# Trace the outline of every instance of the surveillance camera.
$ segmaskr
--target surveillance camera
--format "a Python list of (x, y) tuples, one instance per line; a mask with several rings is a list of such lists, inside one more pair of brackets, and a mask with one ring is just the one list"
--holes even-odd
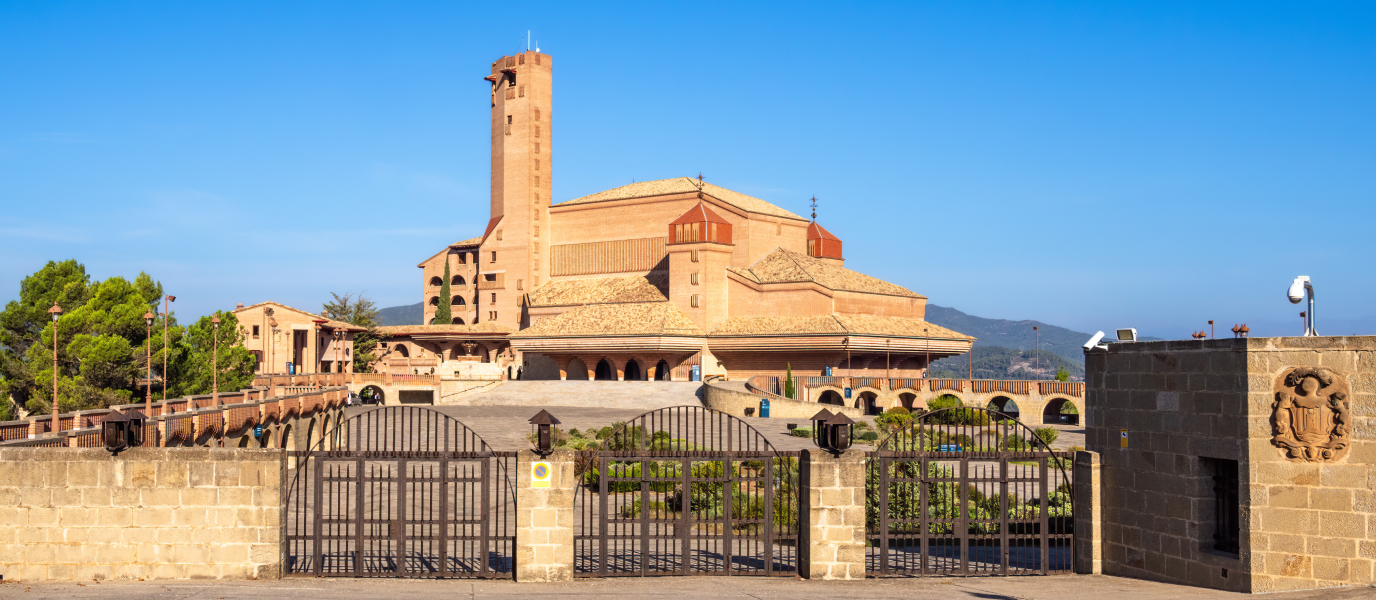
[(1092, 349), (1097, 346), (1100, 340), (1104, 337), (1105, 333), (1102, 331), (1098, 331), (1088, 342), (1083, 345), (1084, 349), (1088, 350)]
[(1294, 281), (1288, 290), (1288, 299), (1293, 304), (1299, 304), (1304, 298), (1305, 284), (1310, 282), (1309, 276), (1299, 276)]

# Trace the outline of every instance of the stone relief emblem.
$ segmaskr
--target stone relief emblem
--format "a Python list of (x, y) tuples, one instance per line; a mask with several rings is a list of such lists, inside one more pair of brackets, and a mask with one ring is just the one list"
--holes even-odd
[(1288, 371), (1277, 380), (1272, 418), (1273, 430), (1272, 442), (1291, 462), (1334, 462), (1346, 456), (1350, 442), (1352, 426), (1347, 381), (1327, 368), (1297, 367)]

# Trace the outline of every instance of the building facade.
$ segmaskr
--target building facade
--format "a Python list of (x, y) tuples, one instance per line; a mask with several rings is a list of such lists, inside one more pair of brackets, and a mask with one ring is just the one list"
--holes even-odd
[[(472, 343), (485, 349), (479, 359), (499, 363), (505, 374), (544, 379), (686, 379), (696, 365), (703, 376), (743, 377), (787, 371), (821, 375), (829, 368), (861, 370), (878, 363), (895, 377), (922, 377), (930, 361), (968, 351), (974, 338), (925, 322), (926, 296), (846, 268), (842, 240), (815, 222), (765, 201), (690, 177), (636, 183), (558, 203), (551, 204), (552, 57), (531, 51), (497, 59), (486, 78), (491, 87), (491, 217), (482, 235), (447, 246), (418, 265), (422, 273), (426, 325), (389, 332), (389, 349), (419, 347), (441, 359)], [(446, 301), (452, 309), (450, 323), (435, 323), (437, 308)], [(450, 293), (441, 298), (447, 264)], [(387, 352), (383, 363), (403, 357)]]
[(352, 372), (354, 359), (354, 335), (366, 329), (274, 302), (269, 301), (247, 306), (238, 304), (234, 312), (245, 332), (244, 346), (256, 357), (255, 373), (329, 373)]

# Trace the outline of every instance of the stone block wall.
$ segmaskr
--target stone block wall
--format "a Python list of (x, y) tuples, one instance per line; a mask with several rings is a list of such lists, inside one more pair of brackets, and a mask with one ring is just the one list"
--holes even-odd
[(0, 573), (6, 581), (208, 578), (278, 578), (281, 566), (281, 486), (284, 464), (281, 450), (135, 448), (115, 456), (103, 449), (13, 449), (0, 449), (0, 549)]
[(861, 450), (850, 450), (834, 456), (824, 451), (803, 450), (800, 467), (805, 498), (803, 510), (808, 528), (800, 557), (801, 575), (809, 579), (848, 580), (865, 578), (866, 540), (865, 493), (866, 489), (865, 452)]
[[(573, 539), (575, 486), (577, 481), (574, 465), (574, 451), (558, 450), (543, 458), (528, 449), (518, 453), (517, 462), (515, 577), (517, 582), (532, 582), (571, 581), (573, 577), (574, 549)], [(533, 488), (532, 465), (537, 462), (547, 462), (551, 468), (548, 488)]]
[[(1253, 338), (1120, 344), (1087, 353), (1087, 446), (1101, 455), (1102, 572), (1245, 592), (1265, 592), (1372, 583), (1376, 578), (1376, 412), (1376, 337)], [(1290, 457), (1275, 436), (1292, 421), (1276, 409), (1284, 379), (1297, 368), (1325, 369), (1344, 390), (1349, 414), (1342, 418), (1320, 405), (1300, 426), (1330, 432), (1338, 439), (1338, 421), (1346, 421), (1345, 452), (1315, 459)], [(1220, 520), (1216, 477), (1235, 468), (1238, 477), (1239, 551), (1226, 553), (1215, 548), (1215, 526)]]

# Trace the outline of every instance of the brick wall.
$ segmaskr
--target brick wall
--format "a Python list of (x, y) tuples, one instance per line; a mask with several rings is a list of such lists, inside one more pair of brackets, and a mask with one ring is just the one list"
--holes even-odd
[(281, 450), (131, 449), (114, 456), (104, 449), (23, 449), (0, 449), (0, 537), (0, 573), (6, 581), (207, 578), (280, 578), (281, 532), (281, 484), (284, 460)]

